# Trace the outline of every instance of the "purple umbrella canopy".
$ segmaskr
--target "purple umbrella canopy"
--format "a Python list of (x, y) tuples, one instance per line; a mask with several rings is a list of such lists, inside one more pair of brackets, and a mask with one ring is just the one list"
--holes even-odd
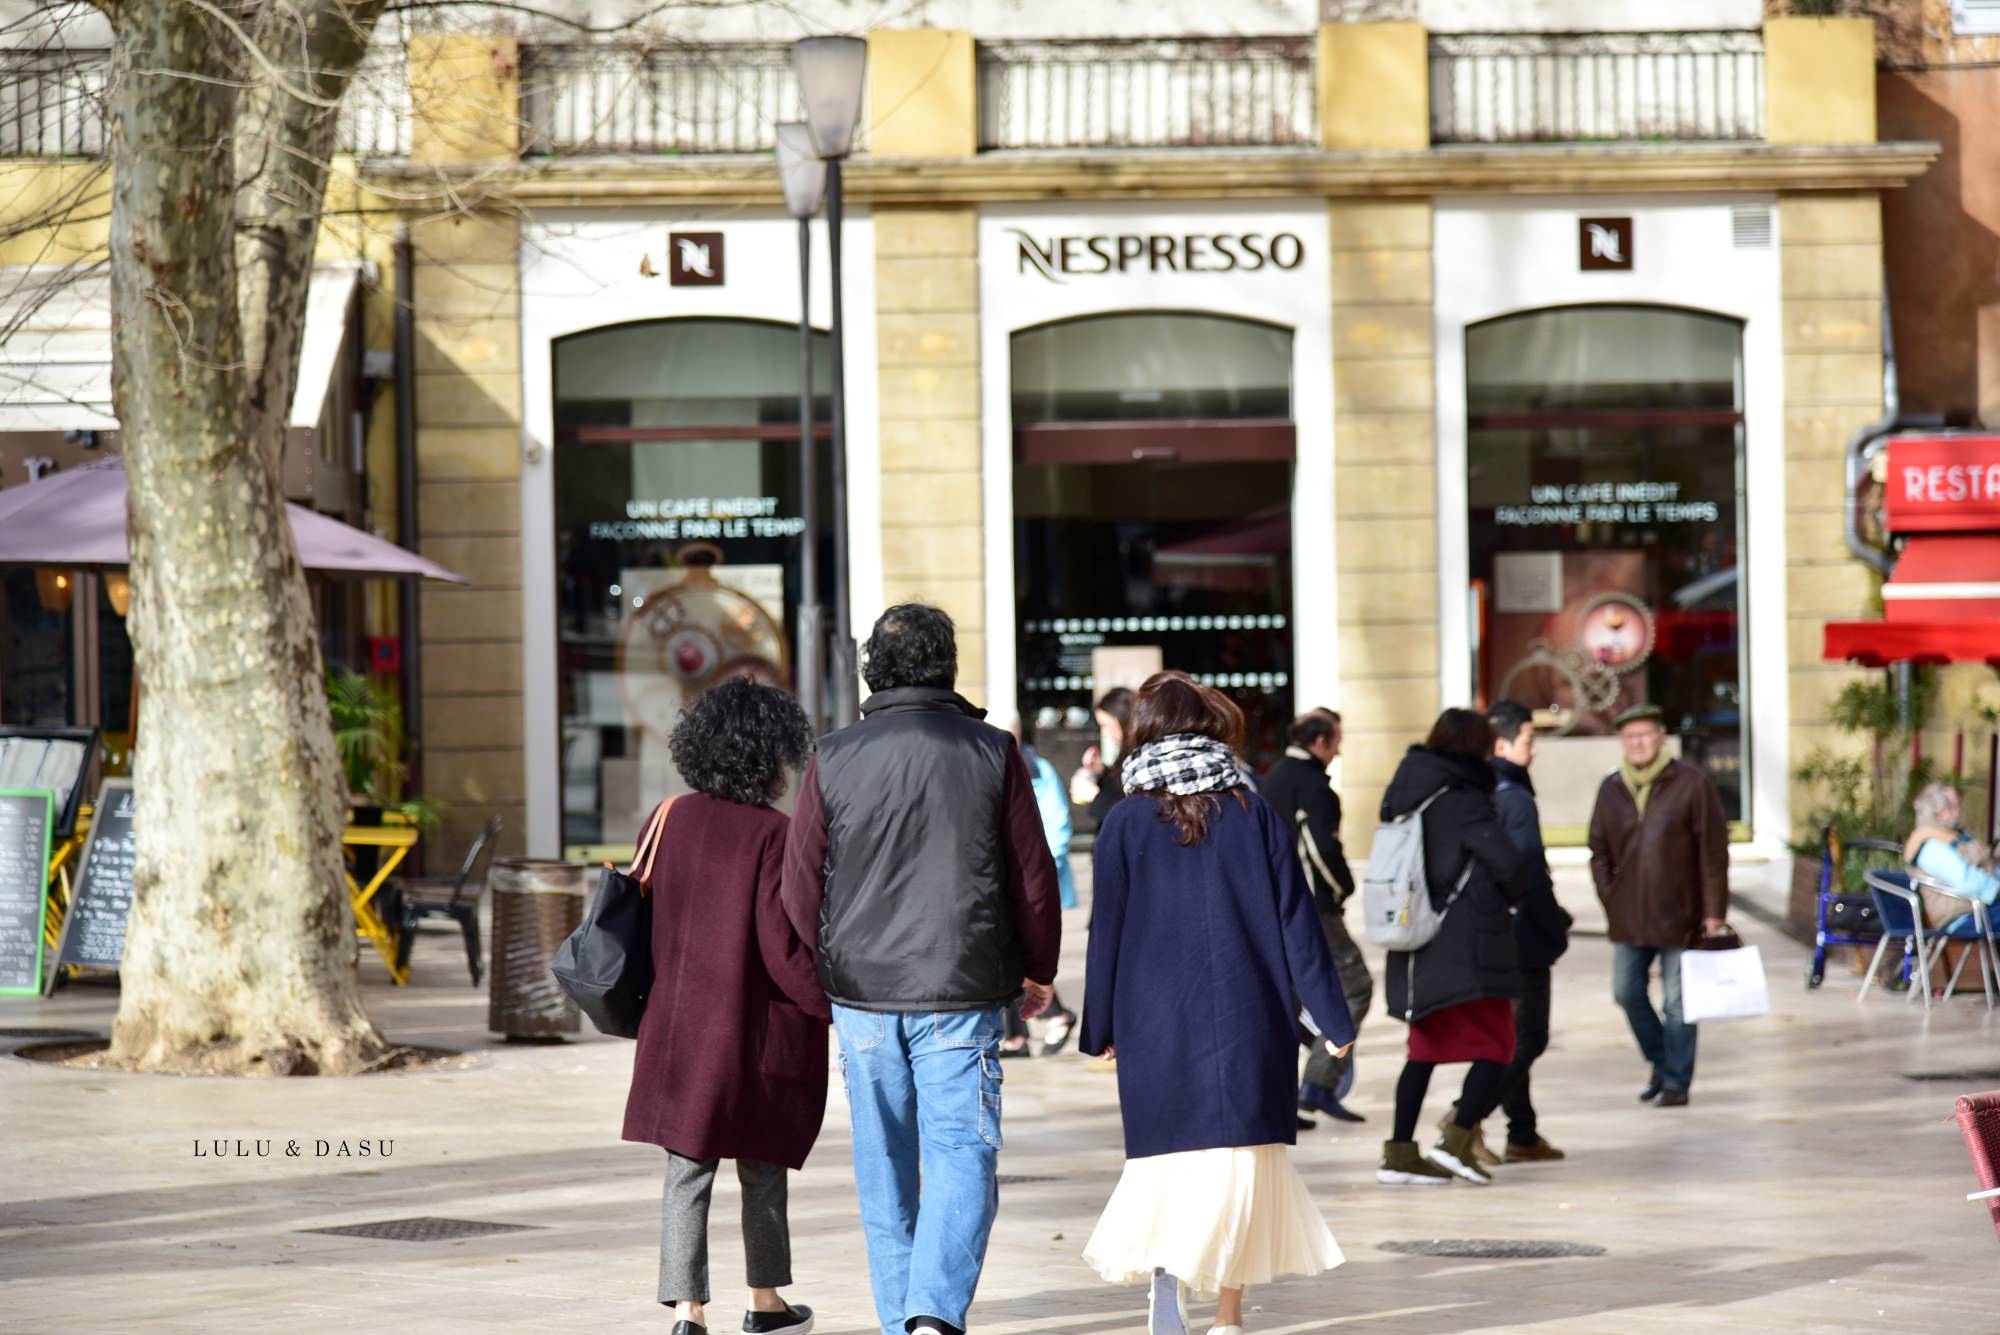
[[(122, 459), (113, 458), (61, 472), (0, 491), (0, 564), (65, 568), (124, 567), (130, 562), (126, 531), (127, 481)], [(305, 570), (314, 573), (345, 576), (418, 577), (463, 584), (471, 581), (397, 545), (289, 502), (286, 510)]]

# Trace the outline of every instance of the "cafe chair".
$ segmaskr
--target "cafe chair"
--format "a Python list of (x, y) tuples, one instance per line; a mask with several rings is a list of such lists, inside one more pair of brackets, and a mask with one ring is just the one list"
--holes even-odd
[(1969, 957), (1978, 955), (1986, 1005), (1989, 1010), (1995, 1006), (1996, 964), (1994, 935), (1989, 910), (1982, 901), (1921, 872), (1911, 872), (1912, 888), (1933, 893), (1965, 905), (1965, 911), (1956, 915), (1946, 924), (1927, 933), (1931, 956), (1920, 964), (1926, 982), (1934, 965), (1943, 961), (1948, 947), (1955, 944), (1965, 946), (1943, 990), (1943, 997), (1954, 996)]
[(1925, 979), (1921, 987), (1913, 982), (1912, 993), (1920, 993), (1925, 1009), (1931, 1006), (1930, 988), (1920, 969), (1927, 958), (1920, 897), (1911, 886), (1909, 872), (1892, 870), (1868, 871), (1863, 878), (1876, 904), (1882, 934), (1863, 981), (1857, 1001), (1864, 1000), (1892, 941), (1901, 941), (1903, 948), (1902, 970), (1907, 977), (1913, 968), (1917, 971), (1915, 977)]
[(491, 817), (472, 843), (456, 878), (415, 878), (402, 882), (403, 902), (399, 933), (397, 966), (406, 969), (420, 922), (428, 918), (447, 918), (457, 923), (463, 936), (473, 986), (478, 987), (483, 977), (477, 907), (485, 888), (485, 866), (502, 823), (500, 816)]
[(1983, 1201), (1996, 1231), (2000, 1235), (2000, 1091), (1960, 1096), (1955, 1102), (1955, 1115), (1970, 1154), (1980, 1190), (1968, 1194), (1967, 1201)]

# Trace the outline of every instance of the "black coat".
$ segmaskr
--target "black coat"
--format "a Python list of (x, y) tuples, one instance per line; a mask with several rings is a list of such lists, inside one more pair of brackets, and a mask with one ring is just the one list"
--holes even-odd
[(1381, 820), (1388, 821), (1412, 811), (1440, 789), (1445, 790), (1423, 815), (1426, 876), (1433, 905), (1443, 909), (1469, 863), (1472, 870), (1463, 892), (1445, 915), (1440, 933), (1419, 952), (1389, 952), (1387, 994), (1389, 1013), (1410, 1022), (1449, 1007), (1484, 998), (1518, 998), (1520, 977), (1512, 907), (1520, 899), (1523, 857), (1502, 828), (1492, 799), (1496, 781), (1488, 765), (1480, 759), (1412, 746), (1401, 763), (1382, 802)]
[(1300, 748), (1288, 748), (1284, 757), (1274, 764), (1261, 783), (1258, 791), (1282, 819), (1297, 841), (1298, 855), (1320, 912), (1337, 913), (1356, 887), (1340, 841), (1341, 807), (1338, 797), (1329, 786), (1325, 768)]
[(1494, 797), (1501, 825), (1523, 856), (1523, 889), (1516, 916), (1516, 935), (1520, 964), (1522, 969), (1548, 969), (1566, 952), (1572, 916), (1557, 902), (1543, 842), (1534, 790), (1528, 770), (1513, 762), (1496, 757), (1491, 763), (1498, 785)]
[(889, 1012), (958, 1011), (1001, 1006), (1020, 994), (1024, 977), (1047, 984), (1055, 977), (1060, 945), (1060, 904), (1055, 869), (1028, 773), (1013, 738), (982, 721), (984, 713), (947, 688), (880, 690), (862, 704), (862, 721), (824, 737), (801, 782), (786, 852), (782, 897), (788, 917), (816, 953), (819, 979), (829, 1000), (854, 1009)]

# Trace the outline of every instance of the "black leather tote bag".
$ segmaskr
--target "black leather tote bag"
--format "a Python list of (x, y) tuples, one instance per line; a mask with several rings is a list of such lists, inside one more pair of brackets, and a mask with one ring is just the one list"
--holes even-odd
[(558, 949), (550, 969), (559, 986), (600, 1032), (609, 1036), (635, 1039), (637, 1035), (654, 974), (651, 951), (652, 905), (647, 889), (671, 798), (657, 807), (646, 827), (629, 868), (621, 873), (609, 860), (603, 864), (597, 889), (579, 925)]

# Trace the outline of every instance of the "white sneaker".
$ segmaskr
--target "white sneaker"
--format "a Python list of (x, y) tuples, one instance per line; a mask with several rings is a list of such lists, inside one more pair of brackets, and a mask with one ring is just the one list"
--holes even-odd
[(1185, 1287), (1177, 1278), (1157, 1268), (1153, 1276), (1149, 1298), (1148, 1335), (1189, 1335)]
[(1211, 1327), (1210, 1335), (1244, 1335), (1244, 1327), (1237, 1325)]

